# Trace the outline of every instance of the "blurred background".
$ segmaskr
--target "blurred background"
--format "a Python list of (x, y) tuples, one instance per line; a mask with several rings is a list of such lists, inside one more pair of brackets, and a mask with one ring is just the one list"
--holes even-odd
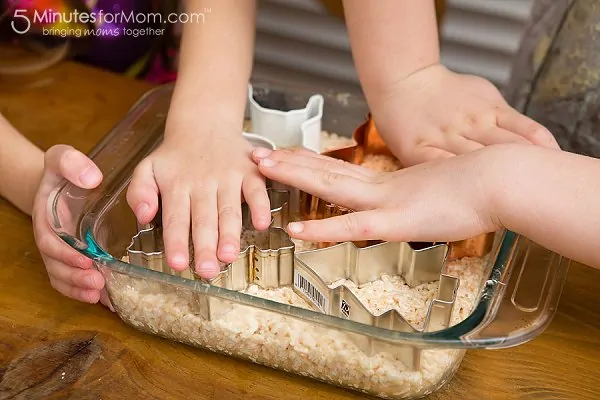
[[(360, 90), (357, 76), (352, 62), (349, 42), (343, 23), (335, 14), (337, 1), (301, 0), (260, 0), (260, 8), (257, 20), (256, 75), (277, 76), (290, 76), (290, 70), (298, 71), (294, 76), (299, 80), (316, 81), (351, 92)], [(452, 70), (483, 76), (502, 88), (507, 83), (523, 32), (533, 4), (533, 0), (447, 0), (438, 3), (443, 63)]]
[[(257, 36), (254, 77), (258, 79), (289, 80), (343, 92), (360, 93), (359, 82), (353, 65), (349, 42), (344, 25), (341, 0), (258, 0)], [(4, 0), (0, 22), (0, 40), (17, 44), (38, 52), (41, 60), (46, 60), (50, 65), (56, 58), (67, 57), (132, 76), (162, 83), (174, 79), (177, 43), (182, 26), (169, 26), (162, 37), (122, 38), (121, 42), (100, 38), (66, 38), (41, 36), (33, 29), (26, 35), (15, 35), (10, 27), (11, 15), (9, 8), (17, 3), (30, 10), (41, 7), (108, 9), (116, 7), (124, 10), (172, 12), (179, 7), (176, 1), (130, 0), (82, 0), (78, 1), (56, 0)], [(453, 70), (483, 76), (502, 88), (507, 83), (524, 28), (531, 11), (533, 0), (435, 0), (439, 16), (443, 63)], [(27, 67), (0, 55), (0, 73), (18, 72), (20, 68)]]

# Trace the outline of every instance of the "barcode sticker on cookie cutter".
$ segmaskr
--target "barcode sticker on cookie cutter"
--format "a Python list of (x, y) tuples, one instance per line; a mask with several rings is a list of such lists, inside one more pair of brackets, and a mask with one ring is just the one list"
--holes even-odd
[(324, 294), (307, 278), (303, 275), (297, 270), (294, 273), (294, 287), (301, 292), (323, 313), (327, 313), (329, 309), (329, 298)]

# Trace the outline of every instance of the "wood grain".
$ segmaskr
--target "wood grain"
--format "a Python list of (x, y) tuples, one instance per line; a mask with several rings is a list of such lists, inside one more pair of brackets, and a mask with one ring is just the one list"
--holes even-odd
[[(34, 242), (29, 219), (5, 202), (0, 200), (0, 375), (0, 399), (158, 399), (253, 400), (360, 399), (364, 396), (313, 381), (140, 333), (122, 322), (116, 315), (99, 305), (87, 305), (67, 299), (52, 289)], [(580, 265), (573, 265), (556, 317), (548, 330), (530, 343), (507, 350), (482, 350), (469, 352), (455, 378), (443, 389), (429, 398), (434, 400), (529, 399), (567, 399), (590, 400), (600, 398), (600, 290), (600, 272)], [(0, 111), (28, 137), (44, 148), (63, 141), (86, 151), (123, 116), (139, 96), (150, 87), (146, 84), (70, 63), (64, 63), (37, 76), (24, 79), (20, 84), (0, 78)], [(43, 82), (37, 86), (27, 86), (25, 82)]]

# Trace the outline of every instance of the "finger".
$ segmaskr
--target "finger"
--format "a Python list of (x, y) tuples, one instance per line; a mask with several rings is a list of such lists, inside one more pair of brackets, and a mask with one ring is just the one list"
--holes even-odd
[(266, 187), (265, 180), (261, 177), (252, 175), (243, 180), (242, 189), (243, 197), (247, 203), (251, 213), (252, 223), (255, 229), (260, 230), (264, 230), (269, 227), (271, 220), (271, 206)]
[(494, 145), (494, 144), (513, 143), (532, 144), (532, 142), (522, 136), (516, 134), (510, 131), (498, 127), (494, 127), (489, 129), (471, 134), (468, 138), (474, 141), (476, 141), (485, 146)]
[(560, 148), (556, 140), (548, 129), (535, 121), (512, 108), (508, 107), (497, 115), (497, 123), (498, 127), (508, 130), (527, 139), (537, 145), (558, 149)]
[[(268, 149), (264, 148), (255, 148), (252, 153), (252, 158), (255, 162), (259, 162), (263, 158), (270, 156), (275, 150)], [(292, 149), (281, 149), (276, 151), (283, 154), (293, 153), (310, 156), (311, 155), (325, 157), (319, 154), (304, 148), (296, 148)]]
[(367, 179), (376, 176), (378, 172), (368, 168), (341, 160), (315, 153), (299, 150), (295, 150), (288, 154), (284, 151), (275, 151), (271, 158), (277, 161), (279, 160), (314, 168), (328, 170), (332, 172), (349, 175), (359, 179)]
[(75, 286), (84, 289), (92, 289), (99, 290), (103, 289), (105, 283), (104, 278), (100, 272), (94, 269), (84, 270), (69, 266), (58, 261), (44, 256), (44, 262), (46, 266), (49, 276), (70, 286)]
[(472, 212), (464, 217), (457, 217), (453, 209), (443, 210), (433, 213), (431, 207), (421, 201), (413, 205), (409, 204), (391, 209), (380, 208), (367, 211), (356, 212), (320, 220), (313, 220), (288, 223), (287, 231), (292, 238), (313, 242), (337, 242), (371, 240), (380, 240), (394, 242), (451, 242), (461, 240), (494, 230), (480, 223), (477, 216)]
[(403, 240), (398, 234), (398, 223), (390, 224), (391, 210), (378, 209), (368, 211), (356, 212), (320, 220), (313, 220), (298, 222), (293, 222), (288, 225), (287, 230), (291, 237), (302, 240), (319, 242), (326, 241), (333, 241), (337, 242), (365, 240)]
[(419, 147), (415, 149), (410, 153), (408, 157), (405, 157), (404, 164), (405, 162), (405, 167), (409, 167), (415, 165), (424, 163), (430, 161), (441, 159), (449, 158), (455, 156), (455, 154), (443, 149), (435, 147), (429, 146), (425, 146), (423, 147)]
[(52, 175), (57, 178), (64, 177), (72, 183), (80, 187), (87, 189), (97, 187), (102, 181), (102, 174), (99, 169), (87, 156), (70, 146), (64, 145), (57, 145), (50, 148), (45, 155), (45, 172)]
[(333, 203), (353, 209), (365, 209), (377, 204), (378, 200), (376, 185), (361, 180), (354, 177), (329, 171), (325, 169), (315, 169), (282, 161), (276, 162), (269, 157), (261, 160), (259, 170), (268, 178), (289, 185)]
[(446, 137), (443, 149), (451, 153), (458, 155), (469, 153), (480, 149), (484, 147), (484, 145), (476, 141), (469, 139), (461, 134), (462, 135), (450, 135)]
[(92, 260), (86, 257), (69, 246), (65, 243), (46, 225), (44, 225), (44, 221), (35, 221), (34, 226), (34, 233), (37, 246), (43, 257), (48, 257), (52, 259), (57, 260), (72, 267), (76, 267), (85, 270), (89, 270), (92, 266)]
[(94, 304), (98, 302), (100, 298), (100, 291), (92, 289), (83, 289), (75, 286), (71, 286), (61, 281), (57, 280), (53, 278), (50, 278), (50, 282), (52, 286), (60, 293), (70, 298), (80, 301), (88, 303)]
[[(226, 263), (233, 262), (237, 257), (240, 251), (240, 239), (242, 227), (242, 217), (241, 204), (239, 194), (242, 184), (241, 179), (228, 182), (224, 182), (219, 188), (217, 193), (218, 215), (218, 259)], [(208, 236), (208, 232), (202, 235)]]
[[(348, 175), (360, 179), (367, 179), (375, 176), (379, 173), (371, 169), (330, 157), (299, 149), (295, 150), (277, 150), (272, 152), (266, 149), (261, 149), (271, 153), (268, 157), (273, 160), (278, 161), (284, 161), (288, 163), (300, 165), (316, 169), (321, 169), (336, 173)], [(253, 159), (255, 153), (266, 154), (257, 148), (253, 154)], [(258, 162), (265, 157), (256, 157)]]
[(150, 222), (155, 216), (158, 210), (158, 201), (159, 189), (154, 177), (152, 163), (148, 161), (142, 161), (135, 170), (131, 181), (127, 190), (127, 201), (130, 207), (134, 212), (139, 223), (146, 224)]
[[(192, 234), (194, 246), (194, 264), (195, 270), (203, 279), (212, 279), (218, 274), (220, 269), (217, 259), (217, 249), (219, 229), (218, 215), (217, 186), (215, 184), (193, 196), (192, 201)], [(237, 190), (241, 190), (239, 185)]]
[(174, 270), (181, 271), (189, 267), (189, 254), (190, 210), (190, 196), (188, 191), (176, 187), (172, 187), (162, 191), (162, 209), (163, 237), (167, 262)]

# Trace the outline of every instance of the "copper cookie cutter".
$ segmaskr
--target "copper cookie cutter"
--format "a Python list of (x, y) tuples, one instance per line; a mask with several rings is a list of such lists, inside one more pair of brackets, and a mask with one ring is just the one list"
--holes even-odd
[[(369, 155), (390, 157), (396, 161), (401, 168), (399, 162), (386, 145), (378, 131), (373, 118), (369, 113), (365, 122), (356, 129), (352, 136), (356, 144), (351, 146), (324, 152), (323, 155), (359, 165), (363, 163), (365, 157)], [(299, 195), (300, 199), (300, 212), (302, 219), (323, 219), (352, 212), (352, 210), (330, 203), (310, 194), (301, 191)], [(494, 233), (488, 233), (452, 243), (449, 259), (459, 259), (465, 257), (481, 257), (487, 254), (492, 249), (494, 238)], [(357, 242), (356, 245), (363, 246), (373, 244), (373, 240), (368, 242)], [(320, 249), (336, 243), (319, 243)]]

